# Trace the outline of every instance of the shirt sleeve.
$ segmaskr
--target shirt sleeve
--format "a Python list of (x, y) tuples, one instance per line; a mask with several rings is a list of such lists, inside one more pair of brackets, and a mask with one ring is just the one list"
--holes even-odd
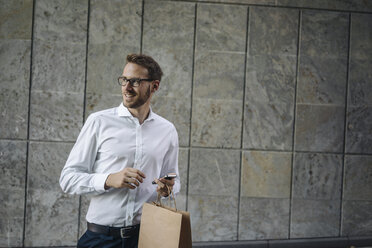
[(93, 168), (97, 153), (99, 143), (98, 139), (99, 125), (97, 118), (91, 115), (89, 116), (80, 133), (74, 146), (71, 151), (61, 174), (59, 182), (62, 189), (65, 193), (74, 194), (99, 194), (106, 191), (104, 188), (105, 182), (109, 174), (104, 174), (94, 173)]
[(175, 194), (179, 192), (180, 192), (181, 185), (180, 182), (180, 178), (178, 166), (178, 156), (179, 150), (178, 135), (176, 129), (174, 128), (170, 137), (171, 137), (169, 148), (164, 157), (162, 170), (161, 175), (164, 175), (170, 173), (176, 173), (177, 175), (174, 186), (173, 187), (173, 193)]

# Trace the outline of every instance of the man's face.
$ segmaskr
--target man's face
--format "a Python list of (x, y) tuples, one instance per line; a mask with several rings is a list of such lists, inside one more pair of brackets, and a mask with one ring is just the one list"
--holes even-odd
[[(150, 101), (151, 93), (151, 82), (146, 81), (142, 81), (138, 87), (133, 87), (128, 83), (124, 86), (122, 86), (123, 104), (128, 108), (139, 108), (144, 104)], [(123, 76), (129, 79), (136, 78), (144, 79), (148, 79), (148, 70), (142, 66), (132, 63), (128, 63), (124, 68), (122, 76)]]

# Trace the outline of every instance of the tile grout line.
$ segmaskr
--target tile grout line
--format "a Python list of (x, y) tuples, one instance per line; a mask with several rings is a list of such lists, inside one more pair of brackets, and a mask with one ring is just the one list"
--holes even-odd
[[(86, 107), (86, 101), (87, 81), (87, 77), (88, 71), (87, 73), (88, 67), (88, 56), (89, 36), (89, 30), (90, 24), (89, 26), (90, 20), (90, 8), (91, 4), (90, 0), (88, 0), (87, 19), (87, 26), (86, 41), (86, 45), (85, 72), (84, 86), (83, 107), (83, 124), (85, 123)], [(79, 199), (78, 216), (77, 235), (77, 240), (79, 240), (81, 226), (80, 226), (82, 203), (82, 197), (80, 194)]]
[(347, 64), (346, 77), (345, 102), (344, 123), (344, 131), (343, 148), (342, 163), (341, 174), (340, 195), (340, 206), (339, 227), (339, 235), (340, 237), (342, 233), (343, 217), (343, 202), (344, 184), (345, 174), (344, 176), (345, 170), (345, 164), (346, 150), (347, 122), (347, 118), (348, 96), (349, 87), (350, 75), (350, 70), (351, 48), (351, 43), (352, 21), (352, 15), (353, 14), (349, 13), (349, 23), (348, 32), (349, 36), (348, 43)]
[[(370, 11), (353, 10), (339, 9), (321, 8), (301, 6), (299, 6), (277, 5), (277, 3), (273, 4), (263, 4), (245, 3), (231, 2), (225, 1), (227, 2), (219, 1), (209, 1), (186, 0), (182, 0), (182, 2), (197, 3), (207, 4), (212, 5), (212, 4), (221, 5), (243, 6), (254, 7), (278, 8), (292, 9), (296, 9), (301, 11), (304, 10), (316, 11), (335, 12), (347, 13), (364, 14), (372, 14), (372, 10)], [(161, 1), (168, 2), (173, 2), (176, 0), (163, 0)]]
[(194, 78), (195, 68), (195, 60), (196, 40), (197, 20), (197, 9), (198, 5), (199, 4), (195, 3), (194, 8), (194, 32), (193, 43), (193, 47), (192, 74), (191, 86), (190, 105), (190, 115), (189, 136), (188, 155), (187, 174), (187, 178), (186, 199), (186, 206), (185, 208), (187, 212), (188, 208), (189, 189), (189, 185), (190, 179), (189, 177), (190, 175), (190, 171), (191, 151), (192, 148), (191, 143), (191, 133), (192, 119), (193, 99), (193, 88), (194, 82), (195, 76)]
[(30, 122), (31, 114), (31, 98), (32, 82), (33, 52), (34, 31), (35, 19), (35, 10), (36, 0), (33, 0), (32, 11), (31, 38), (30, 57), (29, 86), (28, 112), (27, 131), (26, 151), (25, 172), (25, 182), (24, 189), (25, 187), (24, 200), (24, 211), (23, 222), (22, 243), (22, 247), (25, 247), (26, 231), (27, 209), (27, 202), (28, 180), (28, 168), (29, 164), (30, 134), (30, 126), (31, 120)]
[(239, 240), (239, 235), (240, 213), (241, 195), (242, 179), (242, 175), (243, 151), (244, 153), (243, 148), (244, 138), (243, 140), (244, 132), (244, 124), (245, 102), (246, 83), (247, 71), (247, 67), (249, 41), (249, 36), (250, 30), (249, 26), (250, 16), (250, 9), (251, 8), (247, 7), (246, 14), (247, 14), (246, 18), (246, 25), (245, 56), (244, 66), (243, 89), (242, 111), (242, 116), (241, 121), (242, 125), (241, 129), (240, 156), (239, 170), (238, 191), (237, 220), (237, 240)]
[(141, 17), (141, 30), (140, 45), (140, 54), (142, 54), (143, 48), (143, 37), (144, 21), (144, 12), (145, 0), (142, 0), (142, 4)]
[(302, 10), (299, 10), (298, 15), (298, 27), (297, 44), (296, 65), (295, 85), (294, 90), (293, 121), (292, 139), (291, 166), (290, 188), (289, 203), (289, 212), (288, 233), (288, 238), (292, 237), (291, 236), (292, 211), (293, 197), (292, 193), (293, 189), (294, 167), (295, 148), (296, 118), (296, 112), (297, 110), (296, 106), (297, 100), (297, 92), (299, 73), (299, 69), (300, 47), (301, 36), (302, 18)]

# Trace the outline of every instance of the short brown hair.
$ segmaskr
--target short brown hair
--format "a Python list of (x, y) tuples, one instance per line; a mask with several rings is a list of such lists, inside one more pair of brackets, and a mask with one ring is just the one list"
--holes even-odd
[(163, 73), (159, 65), (152, 57), (142, 54), (129, 54), (126, 59), (128, 64), (129, 63), (133, 63), (144, 67), (148, 70), (148, 75), (150, 79), (157, 80), (161, 81), (161, 76), (162, 78)]

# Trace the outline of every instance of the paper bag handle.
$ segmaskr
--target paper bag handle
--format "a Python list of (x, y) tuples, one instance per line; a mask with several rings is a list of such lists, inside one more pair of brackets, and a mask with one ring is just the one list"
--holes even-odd
[[(174, 205), (177, 212), (177, 210), (176, 201), (174, 195), (173, 190), (171, 190), (169, 186), (165, 184), (166, 188), (167, 186), (169, 201), (169, 205), (171, 205), (171, 200), (169, 196), (171, 194), (174, 201)], [(158, 192), (157, 197), (157, 202), (160, 206), (164, 206), (163, 205), (161, 201), (161, 197), (160, 192)]]

